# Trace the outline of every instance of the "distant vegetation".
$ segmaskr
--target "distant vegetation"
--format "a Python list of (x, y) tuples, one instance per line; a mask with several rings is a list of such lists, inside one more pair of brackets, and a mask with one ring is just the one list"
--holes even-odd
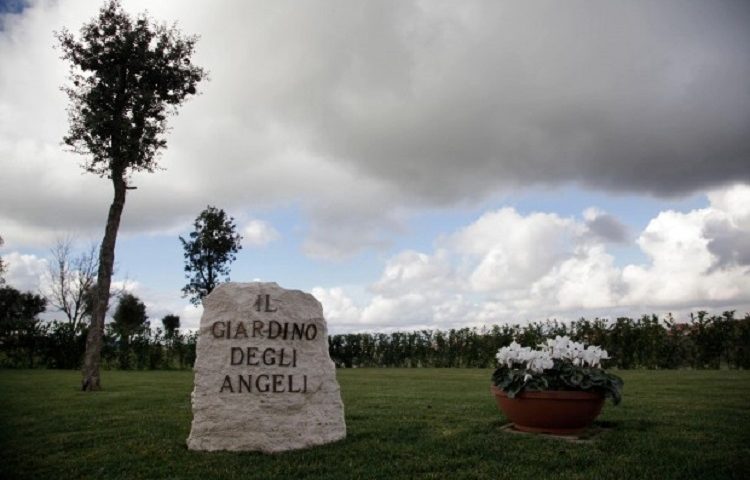
[(719, 316), (701, 311), (691, 317), (691, 323), (677, 323), (670, 317), (662, 321), (655, 315), (634, 319), (629, 318), (581, 320), (567, 324), (555, 321), (538, 322), (525, 326), (513, 325), (495, 325), (489, 328), (465, 328), (446, 331), (425, 330), (408, 332), (341, 334), (329, 338), (331, 358), (341, 367), (494, 367), (496, 351), (514, 340), (525, 346), (534, 346), (549, 338), (567, 335), (577, 341), (600, 346), (608, 351), (612, 358), (606, 366), (627, 369), (641, 368), (657, 369), (694, 368), (698, 369), (739, 368), (750, 369), (750, 313), (740, 319), (735, 317), (735, 312), (728, 311)]
[[(11, 287), (4, 286), (0, 288), (0, 367), (21, 368), (38, 368), (77, 369), (81, 367), (85, 350), (88, 326), (82, 322), (75, 326), (67, 321), (44, 322), (37, 317), (45, 308), (45, 298), (28, 292), (23, 293)], [(107, 369), (184, 369), (192, 367), (195, 357), (196, 333), (181, 334), (178, 329), (180, 318), (169, 314), (162, 319), (163, 327), (152, 328), (145, 314), (145, 308), (138, 298), (126, 293), (121, 297), (114, 315), (114, 321), (105, 325), (102, 352), (102, 366)]]
[[(671, 317), (661, 321), (656, 315), (632, 318), (581, 320), (567, 324), (555, 321), (538, 322), (527, 325), (496, 325), (484, 329), (471, 328), (385, 333), (355, 333), (328, 336), (331, 357), (338, 367), (493, 367), (497, 350), (515, 340), (530, 347), (557, 335), (567, 335), (577, 341), (603, 346), (612, 358), (606, 366), (624, 369), (674, 369), (678, 368), (715, 369), (723, 368), (750, 369), (750, 313), (739, 319), (732, 310), (719, 315), (698, 312), (689, 323), (676, 323)], [(87, 331), (84, 323), (78, 323), (74, 331), (71, 322), (43, 322), (37, 317), (44, 309), (44, 299), (30, 293), (22, 293), (8, 286), (0, 286), (0, 367), (21, 368), (81, 368)], [(130, 294), (120, 298), (114, 322), (106, 325), (102, 353), (102, 366), (109, 369), (190, 369), (194, 362), (197, 333), (179, 333), (179, 317), (168, 315), (161, 320), (162, 326), (152, 328), (142, 303)]]

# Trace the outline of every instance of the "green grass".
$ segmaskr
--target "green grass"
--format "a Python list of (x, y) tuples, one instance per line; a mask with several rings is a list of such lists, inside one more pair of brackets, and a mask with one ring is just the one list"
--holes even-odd
[(93, 394), (78, 392), (79, 372), (0, 370), (0, 479), (76, 478), (275, 479), (320, 478), (343, 479), (359, 478), (542, 479), (604, 479), (639, 478), (668, 479), (750, 478), (750, 371), (620, 371), (625, 381), (624, 402), (616, 408), (608, 402), (598, 422), (611, 428), (585, 445), (541, 437), (521, 435), (500, 431), (506, 420), (497, 410), (489, 392), (489, 370), (453, 369), (357, 369), (337, 371), (345, 404), (348, 435), (344, 441), (308, 450), (267, 456), (259, 453), (191, 452), (185, 446), (191, 419), (192, 372), (103, 372), (104, 391)]

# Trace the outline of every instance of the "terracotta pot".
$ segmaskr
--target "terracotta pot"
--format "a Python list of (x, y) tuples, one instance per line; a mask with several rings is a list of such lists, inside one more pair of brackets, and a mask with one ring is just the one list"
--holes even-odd
[(505, 392), (493, 385), (491, 390), (495, 397), (498, 407), (514, 425), (516, 429), (527, 432), (548, 433), (560, 435), (574, 435), (580, 433), (588, 427), (600, 413), (605, 399), (603, 392), (567, 391), (543, 391), (523, 392), (512, 399), (507, 396)]

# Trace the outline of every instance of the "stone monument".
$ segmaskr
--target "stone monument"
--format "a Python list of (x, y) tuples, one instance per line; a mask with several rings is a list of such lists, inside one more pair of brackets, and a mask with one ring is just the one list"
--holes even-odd
[(321, 305), (312, 295), (299, 291), (283, 289), (275, 283), (226, 283), (220, 285), (203, 300), (204, 311), (200, 323), (192, 398), (193, 420), (187, 443), (190, 450), (218, 450), (278, 452), (315, 446), (343, 439), (346, 435), (343, 406), (335, 373), (335, 366), (329, 356), (326, 324)]

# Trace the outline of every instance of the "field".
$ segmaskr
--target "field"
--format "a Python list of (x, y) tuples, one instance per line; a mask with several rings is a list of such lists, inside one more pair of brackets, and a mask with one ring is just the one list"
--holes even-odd
[(500, 430), (506, 422), (489, 394), (489, 370), (455, 369), (353, 369), (337, 371), (345, 404), (348, 435), (344, 441), (322, 447), (272, 456), (256, 453), (201, 453), (187, 451), (185, 444), (191, 422), (190, 397), (193, 372), (103, 372), (104, 391), (89, 395), (78, 391), (79, 372), (40, 370), (0, 370), (0, 479), (135, 478), (203, 479), (225, 478), (290, 479), (303, 478), (348, 479), (358, 478), (545, 479), (695, 478), (700, 479), (750, 478), (750, 371), (621, 371), (625, 380), (624, 401), (618, 408), (608, 403), (597, 423), (606, 430), (587, 443), (573, 443), (543, 437), (514, 434)]

